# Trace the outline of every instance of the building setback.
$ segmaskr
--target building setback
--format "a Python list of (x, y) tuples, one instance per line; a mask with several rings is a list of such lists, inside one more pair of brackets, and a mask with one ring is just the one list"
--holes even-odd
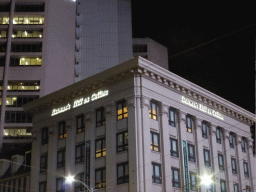
[(250, 127), (255, 121), (255, 115), (228, 101), (176, 75), (141, 57), (137, 57), (128, 61), (41, 98), (24, 106), (24, 111), (33, 115), (32, 143), (31, 191), (61, 191), (65, 186), (65, 191), (82, 191), (83, 187), (78, 183), (74, 185), (64, 185), (65, 176), (76, 174), (76, 178), (84, 182), (96, 191), (135, 192), (185, 191), (186, 186), (192, 191), (197, 190), (204, 192), (207, 190), (205, 186), (200, 184), (200, 176), (211, 175), (214, 182), (210, 187), (214, 192), (225, 191), (255, 191), (255, 166), (252, 149), (252, 143)]

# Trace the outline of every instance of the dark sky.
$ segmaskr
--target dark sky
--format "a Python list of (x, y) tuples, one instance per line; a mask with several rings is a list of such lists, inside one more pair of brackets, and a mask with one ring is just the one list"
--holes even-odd
[(195, 4), (195, 1), (188, 4), (183, 1), (180, 3), (169, 1), (162, 3), (164, 1), (150, 1), (132, 0), (132, 15), (133, 37), (149, 37), (168, 48), (169, 64), (169, 70), (174, 73), (196, 84), (255, 114), (255, 46), (256, 24), (255, 15), (248, 8), (244, 9), (241, 4), (217, 4), (211, 5), (209, 1), (208, 4)]

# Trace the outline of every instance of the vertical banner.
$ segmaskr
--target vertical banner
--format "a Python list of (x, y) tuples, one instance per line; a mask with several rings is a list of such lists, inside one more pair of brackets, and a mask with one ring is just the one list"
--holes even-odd
[(188, 165), (188, 157), (187, 153), (188, 155), (187, 150), (187, 141), (183, 140), (182, 145), (183, 155), (184, 163), (183, 161), (184, 165), (184, 174), (185, 192), (189, 192), (189, 180)]
[[(89, 188), (90, 186), (90, 140), (88, 140), (86, 141), (85, 154), (85, 183)], [(86, 191), (88, 191), (87, 188)]]

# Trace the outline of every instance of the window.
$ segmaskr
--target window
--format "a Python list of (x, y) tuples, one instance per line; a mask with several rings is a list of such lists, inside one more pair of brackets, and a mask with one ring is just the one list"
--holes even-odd
[(210, 151), (205, 149), (203, 150), (204, 152), (204, 158), (205, 166), (207, 167), (211, 167), (210, 156)]
[(57, 168), (65, 167), (65, 149), (63, 149), (59, 151), (57, 153)]
[(65, 126), (65, 122), (63, 121), (64, 122), (59, 122), (58, 129), (58, 136), (59, 134), (58, 138), (61, 139), (66, 138), (66, 131)]
[(9, 16), (1, 16), (0, 19), (0, 24), (9, 24)]
[(230, 133), (229, 138), (230, 148), (234, 148), (234, 145), (235, 141), (234, 138), (235, 140), (233, 133)]
[(160, 151), (159, 140), (159, 134), (157, 133), (152, 132), (150, 133), (151, 135), (151, 150), (154, 151), (158, 151), (159, 152)]
[(84, 115), (79, 115), (81, 116), (77, 116), (76, 119), (76, 127), (77, 133), (80, 133), (85, 131), (84, 120)]
[(190, 116), (186, 116), (186, 131), (190, 133), (192, 133), (192, 120)]
[(126, 102), (125, 100), (122, 101), (117, 103), (117, 120), (120, 120), (128, 117), (128, 113), (127, 109)]
[(174, 128), (175, 126), (175, 113), (173, 109), (170, 109), (169, 112), (169, 125), (173, 126)]
[(10, 3), (1, 3), (0, 6), (0, 12), (9, 12), (10, 10)]
[(178, 140), (171, 138), (170, 139), (170, 148), (171, 148), (170, 152), (171, 156), (178, 157), (179, 157), (178, 148)]
[[(75, 192), (85, 191), (84, 190), (84, 185), (82, 183), (78, 182), (74, 182), (75, 188)], [(83, 172), (78, 174), (75, 176), (75, 180), (76, 179), (80, 181), (84, 182), (84, 173)]]
[(105, 113), (105, 109), (103, 108), (96, 110), (96, 127), (98, 127), (106, 124)]
[(180, 188), (180, 170), (175, 168), (172, 168), (172, 186), (175, 187)]
[(40, 182), (39, 185), (39, 192), (47, 192), (47, 182)]
[(105, 138), (100, 138), (102, 139), (97, 139), (95, 142), (95, 151), (96, 149), (95, 153), (95, 157), (97, 158), (101, 157), (106, 156), (106, 147)]
[(3, 134), (4, 132), (4, 139), (27, 139), (31, 138), (32, 135), (31, 130), (33, 128), (28, 127), (26, 128), (19, 129), (11, 128), (9, 129), (5, 128)]
[(116, 137), (117, 139), (117, 152), (119, 152), (123, 151), (128, 150), (128, 133), (126, 130), (125, 132), (117, 133)]
[(220, 144), (221, 144), (221, 132), (220, 128), (217, 128), (216, 131), (216, 142)]
[(18, 16), (14, 16), (13, 22), (14, 26), (15, 24), (30, 25), (40, 25), (44, 24), (44, 16), (24, 16), (20, 15)]
[(203, 138), (207, 138), (207, 125), (204, 121), (202, 124), (202, 136)]
[(22, 44), (12, 44), (11, 47), (11, 52), (42, 52), (42, 43), (33, 43), (27, 44), (29, 43), (25, 44), (26, 43)]
[(161, 165), (153, 163), (152, 164), (152, 182), (154, 183), (161, 184)]
[(233, 174), (237, 174), (236, 161), (236, 159), (232, 158), (231, 158), (232, 172)]
[(245, 150), (246, 146), (246, 142), (245, 138), (242, 138), (241, 141), (242, 152), (246, 152), (246, 148)]
[(143, 53), (147, 52), (147, 44), (133, 44), (133, 53)]
[(222, 154), (218, 154), (219, 170), (225, 171), (224, 170), (224, 162), (223, 155)]
[(150, 103), (150, 107), (149, 116), (151, 119), (157, 120), (157, 104), (155, 102), (151, 101)]
[(32, 123), (32, 116), (29, 114), (22, 111), (6, 111), (5, 114), (5, 123)]
[(129, 181), (129, 166), (128, 162), (123, 163), (119, 164), (117, 166), (117, 184), (128, 183)]
[(43, 128), (42, 131), (42, 145), (47, 144), (48, 144), (48, 128)]
[(85, 145), (84, 143), (77, 145), (76, 146), (75, 151), (76, 149), (75, 153), (76, 151), (75, 159), (75, 163), (79, 163), (84, 162), (85, 150)]
[(105, 168), (99, 168), (101, 169), (96, 169), (95, 172), (95, 189), (104, 188), (106, 187), (106, 172)]
[(47, 163), (48, 155), (42, 155), (40, 158), (40, 173), (47, 171)]
[[(33, 30), (24, 30), (20, 31), (13, 31), (12, 38), (42, 38), (43, 36), (43, 31), (38, 31), (40, 30), (34, 31), (36, 30), (31, 31)], [(22, 58), (24, 62), (24, 60), (26, 58)]]
[(238, 183), (233, 183), (234, 191), (235, 192), (239, 192)]
[(64, 178), (57, 178), (56, 181), (56, 192), (64, 192), (65, 190), (65, 182)]
[(23, 192), (27, 192), (26, 188), (27, 190), (27, 184), (26, 180), (27, 182), (26, 177), (24, 177), (23, 182)]
[(245, 162), (243, 163), (244, 169), (244, 175), (245, 177), (249, 177), (248, 166), (249, 165)]
[(192, 191), (196, 191), (197, 189), (197, 182), (196, 173), (194, 173), (190, 172), (190, 188)]
[[(14, 82), (10, 81), (8, 82), (7, 91), (10, 92), (36, 92), (40, 91), (40, 81), (21, 82)], [(23, 104), (25, 104), (24, 102)]]
[(221, 192), (226, 192), (226, 182), (224, 180), (220, 180), (220, 184)]
[(248, 186), (246, 186), (246, 192), (251, 192), (251, 188)]
[[(25, 104), (33, 101), (38, 98), (40, 97), (38, 96), (17, 96), (19, 97), (14, 96), (10, 97), (11, 96), (7, 97), (6, 98), (6, 107), (23, 107), (24, 104), (25, 106)], [(2, 105), (2, 98), (0, 98), (0, 105)]]
[(44, 12), (44, 3), (36, 3), (30, 4), (20, 3), (16, 3), (15, 6), (15, 12)]
[(194, 145), (188, 144), (188, 160), (192, 162), (196, 162), (195, 157), (195, 149)]

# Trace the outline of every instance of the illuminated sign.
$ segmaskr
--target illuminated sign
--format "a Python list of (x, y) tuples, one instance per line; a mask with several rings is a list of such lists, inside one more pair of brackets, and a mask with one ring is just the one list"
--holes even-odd
[(203, 112), (215, 117), (219, 119), (224, 120), (224, 116), (220, 113), (219, 112), (209, 108), (208, 107), (204, 105), (193, 101), (183, 96), (182, 97), (182, 103), (183, 103)]
[(107, 90), (103, 91), (98, 91), (98, 93), (95, 93), (91, 95), (91, 97), (80, 98), (75, 100), (74, 99), (73, 105), (72, 107), (70, 103), (69, 103), (65, 106), (57, 108), (58, 109), (53, 109), (52, 112), (51, 116), (54, 116), (58, 114), (62, 113), (71, 109), (71, 108), (75, 108), (88, 103), (91, 101), (94, 101), (103, 97), (107, 96), (109, 93), (109, 91)]

